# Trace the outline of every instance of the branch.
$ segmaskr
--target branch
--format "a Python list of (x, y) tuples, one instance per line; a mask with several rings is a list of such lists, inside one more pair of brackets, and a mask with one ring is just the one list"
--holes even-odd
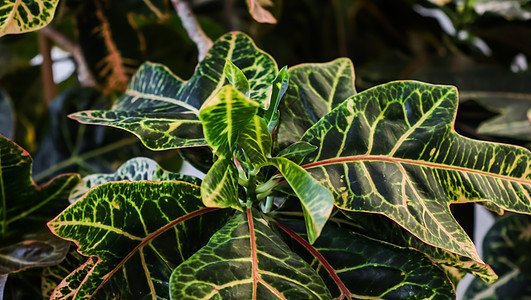
[(81, 47), (70, 40), (60, 32), (48, 26), (40, 30), (40, 32), (49, 39), (56, 43), (58, 46), (71, 53), (77, 65), (78, 78), (82, 86), (93, 87), (97, 85), (95, 80), (88, 66), (82, 53)]
[(52, 46), (51, 42), (43, 33), (38, 33), (38, 41), (40, 53), (42, 57), (41, 70), (42, 86), (43, 84), (44, 95), (46, 102), (49, 105), (53, 99), (57, 96), (57, 88), (55, 84), (53, 76), (51, 52)]
[(205, 34), (202, 30), (200, 26), (192, 12), (186, 0), (171, 0), (171, 1), (181, 20), (183, 26), (187, 32), (189, 37), (194, 41), (198, 49), (198, 61), (203, 60), (213, 43)]

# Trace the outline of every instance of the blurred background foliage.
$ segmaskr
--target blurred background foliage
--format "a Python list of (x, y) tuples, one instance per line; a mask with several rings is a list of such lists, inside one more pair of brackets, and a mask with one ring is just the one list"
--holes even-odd
[[(295, 1), (273, 0), (189, 0), (189, 4), (207, 36), (213, 41), (228, 31), (243, 31), (252, 37), (258, 46), (274, 57), (280, 67), (313, 62), (327, 62), (339, 57), (348, 57), (354, 62), (358, 92), (379, 84), (395, 80), (412, 79), (439, 84), (450, 84), (459, 87), (460, 101), (455, 130), (464, 135), (478, 139), (515, 144), (531, 148), (531, 72), (528, 65), (531, 54), (531, 0), (303, 0)], [(33, 177), (40, 184), (61, 173), (78, 171), (82, 176), (96, 172), (110, 173), (128, 159), (141, 155), (151, 157), (168, 170), (178, 171), (182, 163), (177, 151), (151, 152), (145, 149), (133, 135), (113, 128), (81, 125), (65, 117), (70, 113), (85, 109), (107, 108), (121, 95), (134, 72), (145, 61), (163, 63), (184, 80), (190, 77), (197, 63), (197, 48), (188, 36), (170, 0), (64, 0), (59, 2), (54, 19), (46, 29), (23, 34), (3, 36), (0, 40), (0, 133), (13, 140), (34, 156)], [(249, 11), (249, 2), (266, 9), (271, 15), (261, 13), (270, 23), (258, 23), (259, 12)], [(470, 209), (459, 219), (470, 232)], [(18, 276), (27, 281), (28, 277)]]

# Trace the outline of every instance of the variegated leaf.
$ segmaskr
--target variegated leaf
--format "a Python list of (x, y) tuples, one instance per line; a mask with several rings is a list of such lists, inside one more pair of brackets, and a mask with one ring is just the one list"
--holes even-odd
[(249, 158), (251, 165), (258, 166), (266, 163), (271, 156), (272, 139), (267, 127), (266, 122), (260, 116), (255, 115), (251, 121), (243, 128), (239, 135), (238, 144), (244, 149), (246, 156)]
[(230, 84), (242, 93), (248, 97), (248, 95), (250, 88), (249, 83), (246, 78), (244, 73), (236, 66), (229, 60), (227, 60), (224, 69), (224, 73), (226, 77)]
[(325, 226), (319, 239), (312, 246), (305, 240), (304, 227), (301, 221), (293, 219), (283, 219), (277, 225), (289, 235), (294, 241), (291, 248), (304, 258), (319, 274), (327, 286), (334, 299), (455, 299), (455, 289), (451, 281), (441, 269), (435, 265), (425, 256), (416, 250), (394, 246), (385, 242), (369, 238), (334, 225)]
[(363, 92), (350, 98), (327, 115), (306, 132), (302, 140), (317, 146), (321, 149), (309, 155), (304, 166), (314, 177), (333, 191), (335, 196), (335, 205), (344, 210), (380, 213), (389, 217), (426, 243), (472, 259), (482, 263), (472, 242), (450, 213), (449, 204), (476, 201), (490, 201), (505, 210), (531, 213), (531, 152), (521, 147), (475, 141), (460, 136), (452, 129), (457, 105), (457, 91), (454, 87), (430, 85), (417, 82), (392, 82)]
[(201, 203), (199, 187), (189, 183), (176, 181), (154, 182), (139, 181), (135, 182), (112, 182), (101, 185), (91, 190), (82, 198), (70, 206), (47, 224), (53, 232), (60, 237), (77, 243), (78, 252), (85, 256), (89, 256), (86, 263), (78, 267), (58, 285), (53, 293), (52, 299), (73, 298), (77, 299), (98, 298), (131, 298), (154, 297), (161, 299), (168, 298), (168, 281), (173, 269), (205, 244), (213, 233), (218, 230), (227, 219), (229, 212), (205, 207)]
[(0, 3), (0, 36), (12, 33), (22, 33), (39, 29), (47, 25), (53, 19), (58, 0), (3, 0)]
[(238, 213), (221, 229), (213, 235), (208, 244), (175, 269), (172, 275), (170, 288), (172, 299), (332, 299), (324, 284), (315, 271), (295, 253), (291, 251), (278, 235), (269, 226), (266, 220), (262, 218), (256, 210), (250, 208), (244, 213)]
[(480, 280), (474, 279), (467, 290), (464, 299), (527, 299), (531, 294), (531, 254), (529, 250), (531, 249), (531, 216), (525, 215), (510, 214), (499, 219), (496, 222), (487, 233), (483, 241), (483, 256), (485, 260), (494, 270), (498, 274), (499, 279), (493, 283), (488, 284)]
[(206, 101), (200, 110), (199, 117), (202, 123), (205, 137), (213, 151), (217, 156), (232, 157), (233, 152), (236, 148), (236, 144), (239, 133), (255, 115), (260, 104), (249, 99), (238, 90), (231, 85), (226, 85)]
[(223, 71), (226, 60), (229, 60), (242, 70), (250, 85), (250, 98), (259, 102), (267, 102), (269, 98), (270, 84), (278, 71), (275, 61), (267, 54), (256, 47), (249, 37), (241, 33), (228, 33), (215, 42), (205, 58), (200, 63), (189, 81), (184, 81), (174, 75), (164, 66), (147, 62), (137, 71), (124, 95), (118, 100), (111, 110), (84, 111), (69, 115), (82, 123), (107, 125), (127, 130), (137, 135), (148, 148), (158, 150), (186, 147), (204, 146), (206, 144), (198, 117), (200, 106), (226, 83), (226, 77)]
[(124, 180), (133, 181), (141, 181), (146, 180), (155, 182), (168, 180), (185, 181), (197, 185), (201, 185), (201, 180), (195, 177), (171, 172), (164, 170), (153, 160), (143, 157), (137, 157), (127, 161), (112, 174), (94, 174), (84, 177), (74, 188), (71, 192), (69, 198), (69, 202), (74, 203), (90, 189), (101, 184), (113, 181), (120, 181)]
[(214, 164), (206, 175), (202, 184), (201, 185), (201, 197), (204, 205), (208, 207), (219, 207), (217, 208), (231, 207), (240, 210), (242, 205), (239, 201), (238, 196), (238, 187), (237, 182), (238, 176), (238, 172), (231, 158), (221, 157)]
[(349, 59), (341, 58), (328, 63), (312, 64), (302, 64), (289, 69), (290, 82), (286, 93), (283, 100), (280, 104), (279, 109), (281, 111), (280, 122), (278, 128), (278, 142), (281, 149), (293, 143), (297, 142), (307, 129), (329, 112), (349, 97), (355, 94), (354, 80), (355, 78), (353, 64)]

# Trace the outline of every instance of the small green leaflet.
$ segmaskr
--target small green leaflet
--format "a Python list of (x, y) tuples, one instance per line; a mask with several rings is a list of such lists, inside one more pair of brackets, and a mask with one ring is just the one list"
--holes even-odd
[(227, 60), (224, 68), (224, 72), (225, 76), (231, 85), (242, 93), (247, 97), (249, 97), (250, 88), (249, 83), (246, 78), (244, 73), (235, 65), (229, 60)]
[(319, 181), (334, 192), (336, 206), (343, 210), (381, 213), (389, 217), (426, 243), (473, 259), (482, 263), (472, 242), (452, 216), (449, 207), (451, 203), (489, 201), (506, 210), (531, 214), (531, 152), (521, 147), (475, 141), (460, 136), (452, 129), (457, 105), (457, 91), (455, 87), (431, 85), (418, 82), (392, 82), (366, 91), (350, 98), (333, 110), (306, 132), (302, 140), (321, 148), (308, 156), (303, 167)]
[(230, 157), (220, 157), (213, 165), (206, 175), (201, 186), (201, 198), (205, 206), (210, 207), (216, 207), (220, 208), (231, 207), (238, 210), (242, 210), (238, 197), (238, 184), (237, 186), (238, 173), (237, 168)]
[(58, 1), (59, 0), (2, 0), (0, 7), (0, 36), (7, 34), (22, 33), (39, 29), (45, 26), (52, 21)]
[(266, 121), (257, 115), (255, 115), (251, 121), (244, 127), (240, 133), (238, 140), (238, 144), (242, 147), (245, 152), (247, 158), (249, 158), (251, 165), (258, 167), (266, 163), (271, 156), (272, 138), (267, 128)]
[(273, 131), (277, 124), (279, 116), (278, 108), (282, 98), (288, 88), (289, 82), (289, 74), (287, 70), (287, 66), (284, 66), (279, 72), (273, 81), (272, 86), (272, 92), (268, 108), (267, 109), (264, 114), (264, 119), (267, 125), (267, 127), (270, 133)]
[(236, 144), (239, 133), (255, 115), (260, 104), (249, 99), (238, 90), (230, 85), (226, 85), (206, 101), (200, 110), (199, 117), (203, 125), (204, 136), (215, 154), (219, 156), (232, 157), (232, 153), (236, 148)]
[(198, 251), (173, 271), (170, 285), (171, 299), (302, 299), (331, 299), (329, 292), (319, 276), (308, 264), (292, 251), (269, 226), (256, 210), (248, 208), (245, 213), (238, 213), (221, 229), (213, 235), (208, 244)]
[(97, 124), (117, 127), (131, 132), (138, 136), (147, 147), (153, 150), (162, 150), (186, 147), (195, 147), (207, 145), (200, 122), (198, 118), (200, 108), (206, 100), (216, 93), (225, 85), (226, 77), (223, 71), (226, 60), (230, 61), (240, 68), (248, 81), (250, 90), (250, 98), (261, 103), (269, 100), (270, 86), (277, 72), (276, 62), (267, 54), (256, 47), (253, 41), (243, 33), (230, 33), (221, 37), (212, 47), (205, 58), (200, 63), (189, 81), (184, 81), (173, 74), (164, 66), (148, 62), (141, 66), (131, 81), (125, 93), (110, 110), (100, 110), (84, 111), (69, 115), (73, 119), (86, 124)]
[(168, 280), (174, 268), (206, 244), (211, 235), (220, 228), (228, 219), (228, 211), (204, 207), (201, 202), (199, 186), (179, 181), (151, 182), (146, 181), (126, 182), (122, 181), (103, 184), (92, 189), (82, 198), (70, 206), (47, 224), (53, 233), (62, 238), (76, 243), (80, 254), (87, 256), (86, 263), (81, 265), (62, 281), (55, 289), (52, 298), (74, 297), (75, 299), (98, 298), (141, 298), (145, 296), (168, 299)]

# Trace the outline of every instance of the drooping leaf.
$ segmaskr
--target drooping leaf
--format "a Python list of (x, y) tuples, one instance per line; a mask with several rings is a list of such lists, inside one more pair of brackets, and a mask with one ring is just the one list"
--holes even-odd
[(219, 156), (232, 157), (232, 154), (235, 149), (239, 133), (255, 115), (259, 107), (258, 103), (249, 99), (238, 90), (231, 85), (227, 85), (222, 88), (205, 102), (200, 111), (199, 116), (203, 126), (204, 135), (214, 153)]
[(12, 138), (13, 134), (14, 116), (11, 101), (9, 97), (6, 92), (0, 89), (0, 134), (7, 138)]
[(218, 207), (222, 208), (226, 207), (230, 207), (241, 210), (241, 205), (238, 198), (238, 187), (237, 183), (238, 177), (238, 171), (231, 158), (223, 157), (217, 160), (206, 175), (202, 184), (201, 185), (201, 197), (204, 205), (208, 207)]
[(35, 266), (44, 266), (60, 262), (68, 250), (68, 243), (53, 237), (46, 229), (45, 222), (57, 214), (68, 205), (67, 198), (70, 191), (79, 180), (79, 176), (71, 174), (58, 177), (43, 186), (39, 186), (34, 183), (30, 176), (31, 165), (32, 161), (28, 153), (13, 142), (0, 135), (0, 241), (2, 246), (0, 250), (0, 274), (16, 271)]
[(300, 166), (289, 160), (283, 157), (273, 157), (270, 161), (279, 171), (288, 183), (300, 200), (304, 214), (309, 242), (313, 243), (319, 236), (332, 211), (334, 204), (333, 194), (316, 180)]
[(229, 60), (242, 70), (250, 85), (250, 98), (259, 102), (265, 102), (269, 97), (269, 84), (273, 79), (278, 70), (275, 61), (267, 54), (256, 47), (249, 37), (241, 33), (229, 33), (220, 38), (212, 47), (205, 58), (200, 63), (189, 81), (184, 81), (175, 76), (167, 69), (161, 65), (146, 63), (137, 71), (124, 95), (118, 100), (111, 110), (105, 111), (83, 111), (70, 116), (83, 123), (109, 125), (127, 130), (138, 136), (148, 148), (158, 150), (206, 145), (198, 118), (199, 110), (202, 104), (225, 84), (226, 78), (223, 71), (225, 61)]
[(254, 19), (258, 22), (262, 23), (266, 23), (275, 24), (277, 21), (273, 15), (267, 10), (263, 7), (266, 6), (271, 6), (273, 5), (271, 1), (269, 0), (247, 0), (247, 4), (249, 9), (249, 12), (253, 18)]
[(120, 181), (124, 180), (131, 181), (144, 181), (144, 180), (156, 182), (168, 180), (185, 181), (197, 185), (201, 185), (201, 179), (191, 176), (170, 172), (161, 168), (155, 161), (145, 157), (137, 157), (127, 161), (122, 165), (113, 174), (94, 174), (84, 177), (74, 188), (71, 192), (69, 198), (70, 203), (74, 203), (90, 189), (101, 184), (113, 181)]
[(304, 226), (301, 221), (294, 219), (282, 219), (279, 225), (294, 241), (292, 248), (316, 270), (326, 284), (334, 299), (455, 299), (455, 290), (453, 284), (442, 270), (435, 265), (425, 256), (416, 250), (394, 246), (329, 224), (324, 227), (320, 238), (311, 246), (305, 239)]
[(47, 25), (53, 19), (58, 0), (3, 0), (0, 5), (0, 36), (12, 33), (22, 33), (39, 29)]
[(326, 114), (345, 100), (356, 93), (354, 85), (354, 71), (352, 63), (349, 59), (343, 58), (326, 63), (314, 64), (302, 64), (289, 69), (289, 85), (283, 100), (279, 106), (282, 113), (280, 117), (280, 122), (277, 129), (278, 143), (282, 149), (289, 145), (298, 141), (305, 131)]
[(531, 254), (528, 249), (531, 249), (531, 216), (527, 215), (522, 215), (513, 214), (503, 217), (496, 222), (487, 233), (483, 241), (483, 255), (485, 260), (494, 270), (498, 274), (499, 279), (493, 283), (488, 284), (480, 280), (474, 279), (467, 290), (464, 297), (466, 299), (524, 299), (531, 294)]
[(175, 269), (172, 275), (170, 288), (172, 299), (187, 299), (191, 298), (200, 299), (332, 299), (324, 284), (315, 271), (295, 253), (291, 251), (278, 235), (270, 228), (266, 220), (259, 216), (257, 211), (249, 208), (245, 213), (237, 213), (224, 227), (214, 234), (208, 244)]
[(224, 69), (224, 74), (227, 79), (232, 86), (248, 97), (249, 90), (250, 88), (249, 83), (246, 78), (244, 73), (236, 66), (229, 60), (227, 60)]
[(449, 207), (451, 203), (489, 201), (506, 210), (531, 213), (531, 200), (529, 196), (531, 188), (531, 153), (526, 149), (514, 146), (475, 141), (460, 136), (452, 129), (457, 105), (457, 90), (449, 86), (439, 86), (413, 82), (392, 82), (363, 92), (348, 99), (306, 132), (302, 140), (321, 147), (321, 151), (309, 155), (304, 166), (313, 176), (334, 192), (336, 206), (344, 210), (379, 213), (389, 217), (426, 243), (472, 259), (482, 263), (472, 242), (452, 216)]
[(60, 283), (55, 290), (52, 298), (72, 297), (82, 299), (93, 296), (97, 298), (123, 298), (148, 296), (163, 299), (168, 297), (168, 280), (173, 269), (205, 244), (213, 233), (222, 226), (228, 216), (228, 212), (204, 207), (201, 202), (199, 187), (189, 183), (177, 181), (153, 182), (140, 181), (136, 182), (112, 182), (101, 185), (89, 191), (86, 196), (70, 206), (48, 224), (53, 233), (78, 245), (78, 252), (85, 256), (89, 256), (87, 263), (80, 266)]
[(273, 131), (277, 124), (279, 116), (278, 108), (282, 98), (287, 90), (289, 83), (289, 74), (287, 70), (287, 66), (284, 66), (279, 72), (273, 81), (272, 86), (272, 92), (270, 102), (268, 107), (264, 114), (264, 119), (267, 125), (269, 132), (273, 132)]
[(257, 166), (266, 163), (271, 154), (272, 139), (267, 127), (266, 121), (257, 115), (255, 115), (251, 121), (243, 128), (239, 135), (238, 143), (244, 150), (246, 155), (249, 159), (251, 164)]

